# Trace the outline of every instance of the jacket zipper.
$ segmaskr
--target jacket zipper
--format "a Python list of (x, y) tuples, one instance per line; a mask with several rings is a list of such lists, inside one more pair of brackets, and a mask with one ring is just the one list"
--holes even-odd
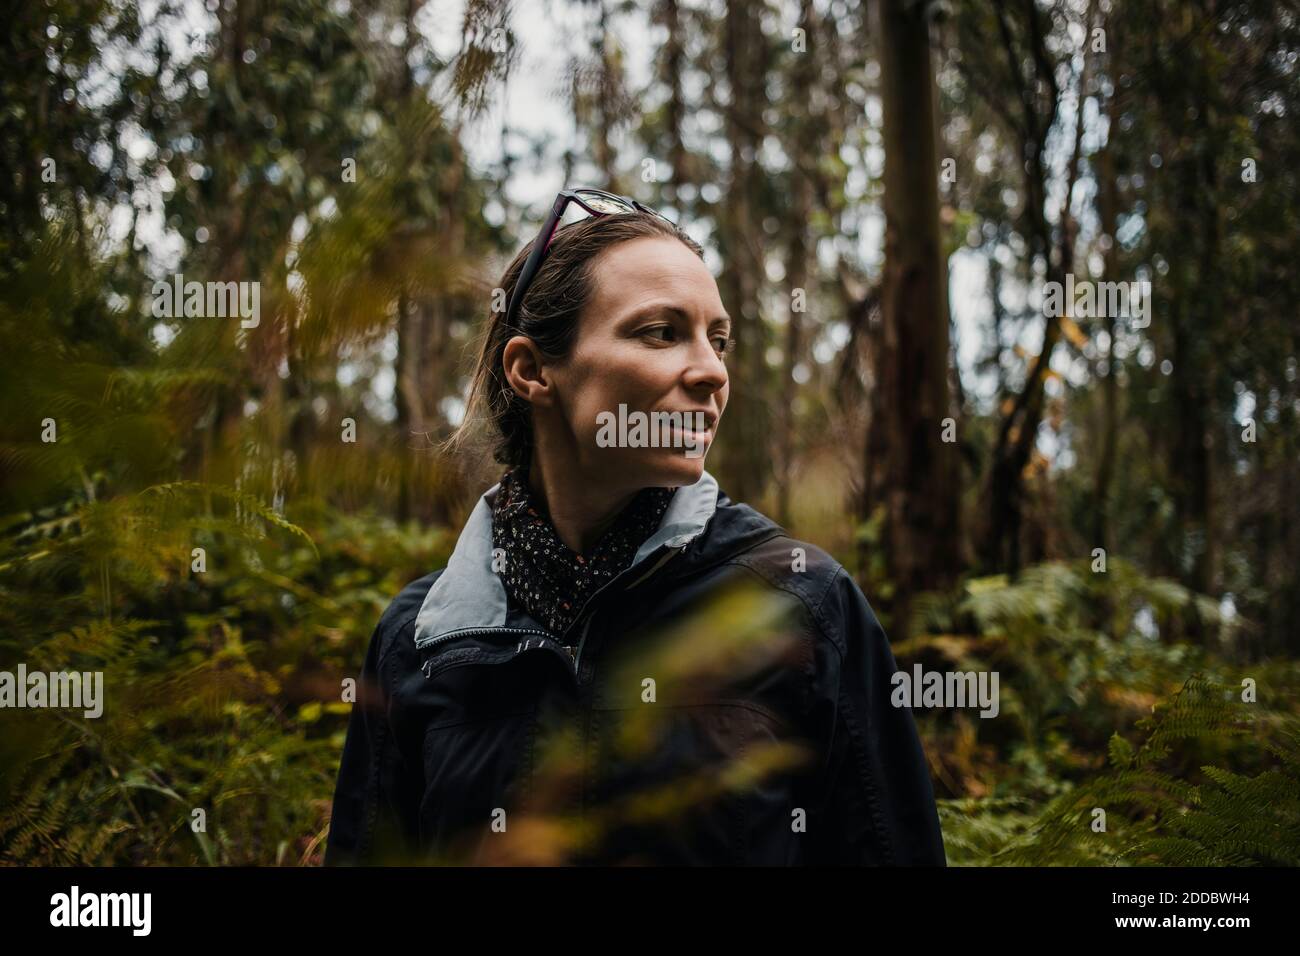
[(574, 651), (571, 655), (573, 662), (575, 677), (580, 688), (581, 685), (580, 657), (592, 619), (594, 618), (594, 614), (589, 616), (584, 623), (582, 633), (579, 641)]
[(417, 643), (417, 648), (423, 650), (448, 640), (452, 640), (464, 636), (478, 634), (518, 633), (553, 638), (550, 633), (542, 630), (526, 628), (496, 627), (489, 628), (468, 628), (459, 630)]
[[(561, 639), (572, 631), (572, 624), (559, 639), (549, 632), (537, 629), (503, 627), (463, 629), (417, 644), (417, 649), (426, 650), (446, 641), (466, 636), (511, 633), (542, 637), (556, 643), (570, 659), (576, 684), (580, 687), (582, 683), (580, 665), (582, 653), (594, 615), (588, 615), (584, 621), (579, 641), (573, 649)], [(653, 566), (634, 581), (624, 586), (623, 590), (627, 591), (638, 586), (650, 577), (672, 558), (686, 551), (685, 547), (669, 549)], [(602, 593), (617, 584), (623, 575), (618, 575), (591, 595), (580, 609), (576, 622)], [(434, 659), (432, 655), (422, 666), (426, 678), (430, 678)]]
[[(491, 634), (514, 633), (553, 639), (552, 635), (547, 632), (535, 629), (502, 627), (500, 628), (474, 628), (460, 630), (417, 645), (417, 649), (424, 651), (443, 642), (470, 635), (481, 634)], [(420, 667), (427, 679), (431, 679), (436, 658), (431, 653)]]
[[(670, 549), (651, 569), (623, 588), (624, 591), (629, 591), (643, 582), (673, 557), (682, 553), (686, 547)], [(580, 639), (573, 656), (575, 673), (579, 686), (581, 686), (580, 658), (594, 614), (587, 617), (584, 623)], [(617, 577), (596, 591), (584, 604), (579, 613), (579, 617), (605, 589), (610, 587), (618, 581)]]
[[(689, 547), (689, 543), (679, 548), (672, 548), (651, 568), (634, 581), (623, 588), (626, 592), (638, 586), (650, 577), (672, 558), (683, 553)], [(581, 687), (580, 659), (592, 618), (588, 617), (584, 624), (581, 636), (576, 651), (573, 655), (575, 674), (579, 687)], [(598, 590), (585, 602), (579, 613), (579, 618), (595, 598), (618, 581), (616, 577)], [(786, 533), (780, 529), (774, 529), (751, 546), (752, 547)], [(700, 571), (707, 570), (730, 559), (729, 557), (695, 570)]]

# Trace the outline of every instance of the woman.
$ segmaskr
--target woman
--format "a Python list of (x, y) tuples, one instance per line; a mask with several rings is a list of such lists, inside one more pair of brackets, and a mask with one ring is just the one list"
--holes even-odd
[[(821, 548), (792, 539), (764, 515), (727, 497), (702, 463), (728, 402), (731, 325), (699, 246), (666, 219), (629, 199), (594, 190), (561, 191), (540, 236), (508, 266), (502, 285), (510, 301), (489, 318), (465, 423), (490, 422), (506, 472), (476, 505), (445, 568), (409, 584), (384, 612), (369, 646), (337, 781), (326, 862), (765, 864), (945, 864), (944, 851), (928, 772), (911, 713), (889, 701), (895, 662), (881, 627), (853, 579)], [(559, 228), (567, 203), (579, 204), (590, 217)]]

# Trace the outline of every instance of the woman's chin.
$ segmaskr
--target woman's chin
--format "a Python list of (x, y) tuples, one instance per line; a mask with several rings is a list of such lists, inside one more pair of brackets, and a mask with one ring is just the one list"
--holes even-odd
[(699, 481), (703, 473), (705, 455), (701, 452), (689, 458), (686, 450), (678, 448), (657, 449), (654, 454), (646, 463), (646, 471), (648, 475), (647, 486), (656, 487), (680, 487), (692, 485)]

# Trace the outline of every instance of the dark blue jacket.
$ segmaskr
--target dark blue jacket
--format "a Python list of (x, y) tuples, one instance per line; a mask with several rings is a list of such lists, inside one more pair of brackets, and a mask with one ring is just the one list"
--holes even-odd
[(825, 551), (793, 538), (747, 505), (731, 502), (707, 471), (698, 483), (678, 490), (657, 532), (642, 545), (629, 568), (592, 595), (565, 636), (550, 634), (508, 597), (495, 570), (506, 557), (491, 550), (491, 505), (496, 487), (483, 494), (444, 569), (408, 584), (382, 615), (366, 655), (339, 772), (325, 860), (327, 864), (407, 862), (609, 864), (946, 864), (928, 769), (911, 712), (892, 705), (890, 677), (897, 669), (886, 636), (857, 584)]

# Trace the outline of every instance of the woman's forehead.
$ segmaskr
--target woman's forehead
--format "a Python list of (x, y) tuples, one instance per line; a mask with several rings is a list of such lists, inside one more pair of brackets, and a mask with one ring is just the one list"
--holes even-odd
[(713, 310), (722, 315), (721, 303), (716, 283), (704, 262), (680, 241), (666, 237), (639, 239), (619, 244), (602, 253), (596, 264), (591, 304), (606, 313), (613, 308), (628, 309), (639, 301), (669, 301), (687, 311)]

